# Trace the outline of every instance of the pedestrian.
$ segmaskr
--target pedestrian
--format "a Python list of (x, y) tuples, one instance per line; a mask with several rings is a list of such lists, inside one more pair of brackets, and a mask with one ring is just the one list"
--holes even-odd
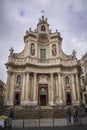
[(69, 108), (68, 107), (66, 112), (67, 118), (67, 124), (70, 124), (71, 122), (71, 109)]
[(9, 126), (7, 127), (12, 128), (12, 121), (14, 117), (14, 113), (13, 108), (10, 108), (9, 115), (8, 114), (9, 120)]
[(75, 124), (78, 123), (78, 108), (76, 107), (74, 107), (74, 122)]

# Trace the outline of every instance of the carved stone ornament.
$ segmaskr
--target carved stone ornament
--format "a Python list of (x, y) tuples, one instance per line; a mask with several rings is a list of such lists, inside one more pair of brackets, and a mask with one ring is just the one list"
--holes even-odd
[(14, 50), (12, 47), (11, 47), (9, 51), (10, 51), (10, 56), (13, 56), (14, 52), (13, 54)]
[(21, 90), (21, 85), (16, 84), (15, 86), (15, 90)]
[(54, 45), (56, 44), (52, 45), (52, 55), (55, 56), (56, 56), (57, 52), (56, 49), (56, 45)]
[(38, 40), (39, 42), (44, 44), (49, 42), (48, 35), (45, 33), (41, 33), (40, 35), (39, 33)]
[(76, 58), (76, 51), (74, 49), (72, 53), (72, 58)]

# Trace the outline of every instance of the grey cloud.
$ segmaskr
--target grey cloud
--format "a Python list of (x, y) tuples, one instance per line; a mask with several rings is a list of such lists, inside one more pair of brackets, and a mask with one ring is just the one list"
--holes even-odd
[(30, 28), (29, 27), (33, 28), (33, 30), (36, 29), (36, 24), (37, 26), (38, 21), (41, 16), (42, 15), (40, 11), (43, 9), (45, 11), (44, 15), (48, 18), (48, 21), (50, 25), (50, 29), (54, 30), (52, 31), (54, 32), (57, 28), (63, 38), (62, 47), (63, 47), (63, 51), (67, 54), (71, 54), (73, 49), (76, 49), (77, 53), (77, 56), (80, 57), (87, 51), (87, 42), (86, 44), (87, 38), (87, 14), (86, 16), (87, 10), (87, 0), (54, 0), (25, 0), (7, 0), (9, 1), (4, 0), (0, 0), (0, 47), (1, 45), (0, 52), (0, 63), (3, 63), (1, 64), (0, 65), (1, 71), (0, 75), (0, 79), (4, 79), (2, 80), (6, 81), (6, 70), (4, 65), (7, 61), (9, 53), (9, 50), (11, 46), (14, 48), (15, 52), (21, 52), (24, 47), (23, 37), (26, 30)]

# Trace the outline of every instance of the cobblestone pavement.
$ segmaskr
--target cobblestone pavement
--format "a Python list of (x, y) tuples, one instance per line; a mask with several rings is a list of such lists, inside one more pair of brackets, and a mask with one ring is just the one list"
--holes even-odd
[[(32, 127), (18, 128), (13, 128), (10, 130), (83, 130), (81, 129), (87, 130), (87, 125), (79, 125), (77, 126), (57, 126), (53, 127), (55, 126), (51, 127)], [(4, 129), (7, 130), (9, 129)]]
[[(41, 120), (37, 119), (26, 119), (22, 120), (24, 119), (18, 120), (13, 120), (13, 126), (14, 128), (21, 127), (40, 127), (38, 126), (42, 127), (57, 126), (67, 126), (67, 125), (67, 121), (66, 118), (57, 119), (55, 118), (56, 119), (51, 118), (49, 119), (39, 119)], [(78, 124), (83, 125), (87, 125), (87, 117), (83, 118), (79, 118), (79, 121), (77, 125), (80, 125)], [(69, 125), (75, 125), (73, 122), (73, 117), (72, 119), (72, 123), (70, 124), (68, 124)]]
[[(66, 118), (58, 119), (52, 119), (54, 118), (46, 119), (39, 119), (41, 120), (37, 119), (26, 119), (22, 120), (24, 119), (18, 120), (13, 120), (12, 126), (12, 130), (66, 130), (64, 129), (69, 130), (78, 130), (76, 129), (83, 130), (81, 129), (87, 130), (87, 117), (85, 118), (83, 118), (79, 119), (79, 123), (77, 124), (73, 124), (73, 121), (71, 124), (67, 125), (67, 121)], [(8, 130), (7, 128), (4, 129)]]
[(67, 124), (67, 123), (66, 119), (53, 119), (55, 120), (51, 119), (39, 119), (41, 120), (37, 119), (28, 119), (22, 120), (24, 119), (20, 120), (13, 120), (13, 127), (24, 127), (22, 126), (27, 127), (38, 127), (39, 126), (44, 127), (48, 126), (46, 127), (51, 126), (55, 126), (53, 125), (58, 126), (66, 126)]

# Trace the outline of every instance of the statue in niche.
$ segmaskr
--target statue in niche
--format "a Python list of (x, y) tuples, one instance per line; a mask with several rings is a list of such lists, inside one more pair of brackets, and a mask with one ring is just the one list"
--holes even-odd
[(13, 54), (14, 50), (12, 47), (11, 47), (9, 51), (10, 51), (10, 56), (13, 56), (14, 52)]
[(55, 56), (56, 56), (57, 52), (56, 51), (56, 47), (55, 43), (52, 47), (52, 55)]
[(72, 58), (76, 58), (76, 51), (74, 49), (72, 53)]
[(19, 74), (17, 77), (16, 84), (19, 85), (21, 84), (21, 76)]
[(65, 81), (66, 86), (70, 85), (69, 84), (69, 77), (66, 76)]
[(34, 57), (35, 53), (35, 46), (32, 42), (31, 47), (31, 55), (33, 55)]

